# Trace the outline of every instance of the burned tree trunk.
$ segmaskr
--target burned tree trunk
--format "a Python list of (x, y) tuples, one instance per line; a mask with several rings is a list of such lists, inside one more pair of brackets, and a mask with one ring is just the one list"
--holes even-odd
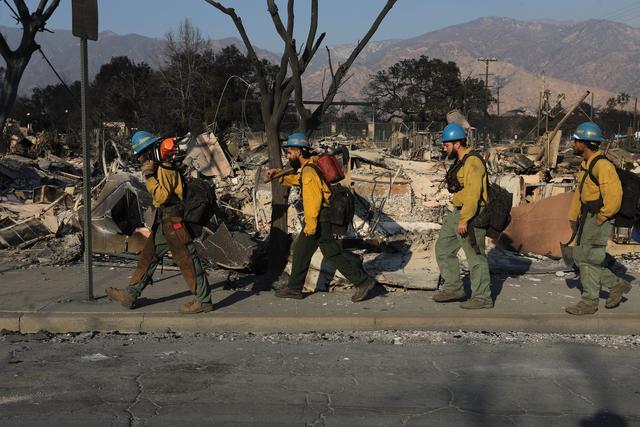
[[(242, 21), (233, 8), (227, 8), (217, 1), (204, 0), (232, 19), (246, 47), (248, 56), (252, 61), (256, 70), (256, 79), (262, 98), (261, 102), (262, 114), (267, 138), (270, 168), (282, 167), (282, 154), (279, 130), (289, 102), (293, 93), (298, 112), (301, 116), (300, 129), (308, 135), (319, 125), (323, 114), (331, 103), (352, 63), (368, 42), (396, 0), (389, 0), (367, 33), (364, 39), (359, 42), (356, 48), (345, 64), (341, 65), (333, 75), (333, 81), (328, 94), (323, 103), (312, 113), (303, 108), (302, 101), (302, 87), (301, 78), (325, 37), (325, 32), (317, 36), (318, 14), (318, 0), (310, 0), (311, 18), (304, 47), (298, 52), (294, 37), (294, 0), (288, 0), (286, 26), (278, 15), (278, 9), (274, 0), (266, 0), (268, 10), (272, 17), (275, 27), (285, 43), (285, 48), (280, 61), (279, 68), (274, 76), (267, 76), (264, 65), (259, 59), (243, 25)], [(288, 190), (275, 182), (272, 185), (272, 211), (270, 241), (270, 276), (275, 277), (284, 269), (288, 255), (287, 198)]]
[(7, 116), (15, 102), (20, 81), (31, 56), (31, 54), (16, 58), (11, 58), (7, 63), (2, 83), (0, 87), (0, 129), (3, 129)]
[(10, 7), (16, 21), (22, 25), (23, 31), (19, 46), (14, 51), (10, 48), (2, 34), (0, 34), (0, 54), (6, 63), (2, 84), (0, 88), (0, 129), (4, 128), (5, 121), (15, 102), (20, 81), (33, 53), (40, 48), (35, 39), (37, 33), (44, 30), (47, 21), (59, 5), (60, 0), (40, 0), (36, 10), (31, 14), (24, 0), (14, 0), (15, 8), (11, 7), (7, 1), (6, 5)]

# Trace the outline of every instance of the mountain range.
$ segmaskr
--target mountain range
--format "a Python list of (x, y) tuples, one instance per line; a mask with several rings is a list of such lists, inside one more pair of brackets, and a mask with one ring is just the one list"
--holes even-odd
[[(482, 78), (486, 65), (476, 59), (483, 57), (495, 57), (498, 61), (490, 63), (490, 86), (500, 85), (501, 112), (522, 108), (531, 112), (537, 110), (540, 92), (544, 86), (554, 94), (565, 93), (568, 103), (572, 103), (587, 90), (593, 91), (595, 105), (603, 105), (607, 99), (623, 91), (634, 95), (640, 91), (640, 29), (607, 20), (591, 20), (579, 22), (539, 21), (521, 21), (509, 18), (487, 17), (426, 33), (411, 39), (372, 41), (360, 55), (350, 71), (351, 76), (342, 88), (338, 98), (345, 100), (360, 100), (370, 75), (400, 60), (424, 55), (457, 62), (463, 75)], [(111, 57), (125, 55), (136, 61), (145, 61), (153, 67), (159, 67), (164, 40), (134, 34), (120, 35), (108, 31), (99, 34), (99, 41), (89, 44), (90, 74), (94, 75)], [(44, 52), (66, 81), (71, 82), (79, 78), (79, 42), (68, 30), (57, 30), (52, 33), (41, 33), (37, 38)], [(328, 64), (326, 52), (321, 49), (310, 65), (304, 80), (306, 99), (317, 99), (328, 84), (326, 71)], [(20, 86), (20, 94), (28, 94), (34, 87), (55, 83), (56, 77), (39, 54), (35, 53)], [(342, 62), (350, 53), (354, 45), (335, 45), (330, 47), (333, 63)], [(244, 51), (241, 41), (235, 37), (210, 41), (211, 47), (216, 50), (232, 44)], [(18, 28), (0, 27), (0, 31), (6, 36), (10, 45), (15, 45), (20, 35)], [(273, 62), (278, 62), (279, 54), (256, 47), (259, 55)]]

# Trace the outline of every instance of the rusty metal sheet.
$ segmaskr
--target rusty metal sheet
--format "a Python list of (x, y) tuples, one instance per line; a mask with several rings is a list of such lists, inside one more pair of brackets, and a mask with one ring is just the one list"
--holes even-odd
[(509, 226), (499, 237), (498, 245), (503, 248), (516, 251), (556, 257), (561, 257), (560, 243), (566, 243), (570, 238), (572, 233), (567, 216), (574, 192), (568, 192), (541, 200), (538, 202), (526, 204), (512, 208), (511, 212), (512, 220)]

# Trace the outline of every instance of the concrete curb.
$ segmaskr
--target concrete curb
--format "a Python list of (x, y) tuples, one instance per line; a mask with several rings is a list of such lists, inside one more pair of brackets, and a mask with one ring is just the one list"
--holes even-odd
[(381, 330), (403, 330), (470, 331), (548, 333), (625, 335), (636, 334), (640, 331), (640, 314), (617, 314), (601, 313), (588, 317), (576, 317), (565, 314), (499, 314), (488, 316), (484, 314), (459, 316), (445, 315), (398, 315), (304, 316), (297, 315), (287, 316), (278, 315), (273, 316), (238, 314), (209, 314), (193, 316), (186, 316), (175, 313), (120, 313), (70, 312), (66, 313), (32, 312), (1, 312), (0, 317), (0, 328), (23, 333), (34, 333), (41, 330), (58, 333), (99, 331), (105, 332), (136, 333), (172, 332), (188, 333), (250, 332), (263, 333), (286, 332), (317, 332)]

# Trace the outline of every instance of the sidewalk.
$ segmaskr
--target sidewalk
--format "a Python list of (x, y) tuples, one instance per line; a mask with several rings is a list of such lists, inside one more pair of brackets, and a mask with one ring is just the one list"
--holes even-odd
[[(312, 294), (303, 300), (277, 299), (272, 292), (253, 293), (247, 290), (224, 290), (228, 274), (224, 271), (210, 271), (210, 280), (213, 290), (214, 312), (186, 317), (177, 313), (177, 306), (192, 299), (178, 272), (165, 270), (163, 275), (156, 274), (156, 284), (145, 291), (140, 309), (128, 310), (105, 297), (104, 288), (108, 286), (125, 286), (133, 269), (127, 268), (94, 267), (96, 301), (86, 301), (82, 265), (62, 267), (36, 267), (17, 271), (7, 264), (0, 264), (0, 328), (27, 333), (43, 330), (54, 332), (79, 332), (90, 331), (131, 333), (144, 332), (290, 332), (399, 329), (414, 330), (520, 331), (527, 332), (610, 334), (637, 334), (640, 330), (640, 291), (636, 285), (621, 306), (613, 310), (606, 310), (602, 299), (599, 312), (592, 316), (576, 317), (564, 313), (564, 308), (579, 301), (579, 291), (571, 275), (561, 278), (551, 274), (509, 277), (499, 276), (493, 278), (493, 288), (500, 291), (494, 309), (473, 311), (459, 309), (457, 303), (438, 304), (431, 301), (432, 291), (394, 291), (357, 304), (350, 302), (351, 290)], [(250, 290), (253, 278), (249, 275), (238, 282)]]

